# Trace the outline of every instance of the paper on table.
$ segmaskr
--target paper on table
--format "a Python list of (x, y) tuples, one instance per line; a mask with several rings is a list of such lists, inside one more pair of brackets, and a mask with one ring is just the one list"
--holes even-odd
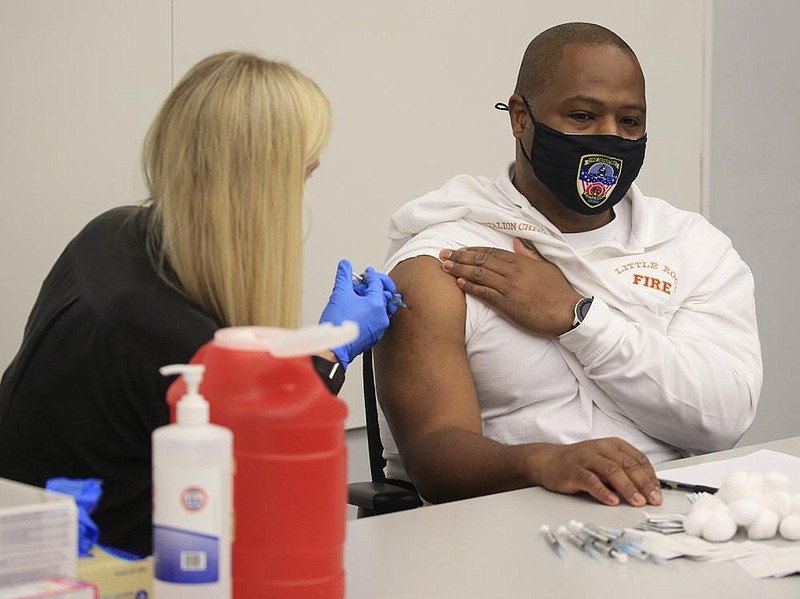
[(787, 547), (785, 548), (773, 548), (768, 551), (762, 552), (743, 558), (737, 560), (737, 563), (747, 571), (752, 576), (756, 578), (781, 577), (800, 572), (800, 547)]
[(659, 470), (656, 475), (661, 478), (684, 483), (719, 487), (729, 473), (737, 471), (768, 473), (774, 471), (782, 472), (791, 479), (789, 493), (800, 493), (800, 458), (779, 452), (762, 449), (745, 456), (715, 461), (679, 468)]

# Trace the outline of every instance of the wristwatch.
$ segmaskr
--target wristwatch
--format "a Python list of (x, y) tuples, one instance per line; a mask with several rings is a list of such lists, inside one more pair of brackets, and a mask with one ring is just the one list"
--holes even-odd
[(574, 329), (583, 322), (588, 313), (594, 298), (592, 297), (584, 297), (577, 301), (573, 309), (574, 318), (570, 330)]
[(332, 394), (337, 395), (343, 384), (345, 379), (345, 372), (338, 361), (331, 361), (316, 355), (310, 356), (315, 369)]

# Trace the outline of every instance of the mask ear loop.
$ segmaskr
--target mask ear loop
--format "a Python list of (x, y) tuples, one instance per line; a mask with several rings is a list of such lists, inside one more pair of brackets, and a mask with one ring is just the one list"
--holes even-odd
[[(509, 108), (507, 104), (502, 102), (498, 102), (493, 106), (497, 110), (509, 112)], [(521, 96), (531, 119), (531, 122), (535, 124), (535, 120), (527, 100), (524, 96)], [(532, 160), (528, 153), (522, 144), (521, 140), (518, 140), (521, 149), (523, 154), (530, 164), (532, 165)]]

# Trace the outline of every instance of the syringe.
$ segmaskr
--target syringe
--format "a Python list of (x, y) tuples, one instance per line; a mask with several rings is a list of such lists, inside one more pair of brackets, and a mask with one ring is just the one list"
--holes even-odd
[[(354, 285), (358, 285), (366, 282), (366, 273), (359, 274), (353, 273), (352, 277), (352, 281)], [(390, 301), (399, 307), (408, 308), (407, 304), (402, 300), (401, 294), (394, 294)]]

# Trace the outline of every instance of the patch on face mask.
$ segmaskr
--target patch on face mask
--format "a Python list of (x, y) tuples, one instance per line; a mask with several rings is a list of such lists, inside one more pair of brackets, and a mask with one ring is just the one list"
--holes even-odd
[(623, 161), (614, 157), (598, 154), (586, 154), (581, 157), (578, 168), (577, 187), (578, 193), (584, 203), (591, 208), (597, 208), (605, 202), (614, 190), (622, 170)]

